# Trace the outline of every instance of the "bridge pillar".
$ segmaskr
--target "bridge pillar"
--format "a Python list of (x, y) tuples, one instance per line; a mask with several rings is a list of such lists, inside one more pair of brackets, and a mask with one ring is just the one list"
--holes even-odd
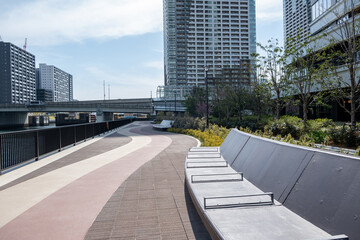
[(111, 112), (101, 112), (100, 115), (98, 111), (97, 113), (96, 122), (112, 121), (114, 120), (114, 114)]
[(0, 112), (0, 129), (4, 129), (17, 128), (27, 127), (29, 125), (28, 118), (28, 113), (26, 112)]

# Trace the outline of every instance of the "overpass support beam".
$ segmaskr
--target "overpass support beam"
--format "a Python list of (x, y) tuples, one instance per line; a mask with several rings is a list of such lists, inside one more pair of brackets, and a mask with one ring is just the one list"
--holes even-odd
[(28, 113), (26, 112), (0, 112), (0, 129), (4, 129), (17, 128), (27, 127), (29, 125), (28, 118)]

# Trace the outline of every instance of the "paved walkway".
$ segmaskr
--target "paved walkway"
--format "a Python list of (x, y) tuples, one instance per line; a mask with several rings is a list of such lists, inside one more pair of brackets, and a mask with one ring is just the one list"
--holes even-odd
[(198, 143), (188, 136), (154, 131), (147, 122), (135, 122), (104, 138), (91, 140), (9, 173), (0, 176), (0, 239), (93, 239), (210, 239), (204, 227), (191, 202), (184, 184), (184, 163), (187, 150)]

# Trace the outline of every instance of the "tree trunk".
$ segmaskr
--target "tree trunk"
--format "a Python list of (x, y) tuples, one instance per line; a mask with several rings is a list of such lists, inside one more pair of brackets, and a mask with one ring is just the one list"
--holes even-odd
[(238, 109), (238, 117), (239, 121), (242, 121), (242, 114), (241, 109)]
[(261, 115), (262, 111), (261, 101), (259, 99), (257, 105), (258, 105), (257, 110), (257, 121), (260, 121), (261, 117), (262, 113)]
[(303, 101), (303, 117), (304, 127), (306, 127), (306, 123), (308, 119), (308, 109), (307, 102), (305, 101)]
[(230, 113), (228, 112), (230, 112), (229, 107), (226, 107), (226, 124), (230, 123), (229, 122), (230, 117)]
[(281, 106), (281, 98), (279, 90), (276, 91), (277, 96), (276, 103), (276, 119), (279, 119), (280, 118)]
[(276, 107), (276, 119), (279, 119), (280, 117), (280, 104), (279, 100), (277, 100)]
[(356, 101), (354, 96), (352, 92), (351, 101), (351, 127), (354, 131), (356, 127), (356, 106), (355, 101)]
[(356, 88), (355, 90), (356, 83), (354, 71), (354, 67), (351, 63), (350, 66), (350, 73), (351, 89), (350, 102), (351, 110), (350, 108), (351, 116), (351, 126), (352, 130), (355, 130), (356, 126), (356, 105), (355, 92)]

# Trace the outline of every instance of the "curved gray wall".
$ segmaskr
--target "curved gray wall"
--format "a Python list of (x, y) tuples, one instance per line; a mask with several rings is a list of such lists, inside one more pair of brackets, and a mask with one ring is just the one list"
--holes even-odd
[(284, 205), (301, 216), (305, 218), (331, 233), (342, 231), (352, 239), (360, 239), (360, 160), (343, 156), (329, 154), (320, 152), (316, 152), (308, 166), (305, 168), (301, 177), (296, 183), (293, 189), (284, 203)]
[(220, 150), (223, 157), (227, 160), (229, 164), (231, 164), (242, 150), (245, 145), (250, 138), (250, 136), (243, 134), (238, 134), (241, 132), (233, 128), (225, 139), (223, 143), (220, 147)]
[(236, 171), (244, 173), (244, 177), (265, 192), (273, 192), (276, 199), (290, 209), (304, 218), (333, 235), (340, 234), (346, 234), (352, 239), (360, 239), (360, 158), (342, 155), (280, 142), (262, 138), (241, 132), (233, 129), (221, 147), (222, 155)]

